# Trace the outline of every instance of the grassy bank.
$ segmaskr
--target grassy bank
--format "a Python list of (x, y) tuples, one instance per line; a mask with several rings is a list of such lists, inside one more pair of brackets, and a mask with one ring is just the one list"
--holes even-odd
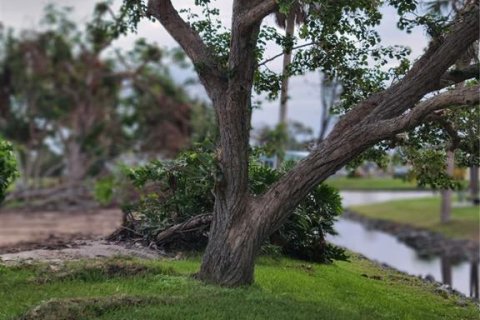
[(452, 211), (452, 220), (447, 224), (440, 224), (440, 197), (432, 197), (410, 200), (393, 201), (382, 203), (369, 205), (355, 206), (351, 208), (353, 211), (370, 218), (387, 220), (409, 225), (416, 227), (437, 232), (451, 238), (479, 240), (480, 220), (480, 211), (478, 207), (468, 206), (470, 207), (455, 207)]
[(249, 288), (229, 289), (205, 285), (191, 278), (190, 274), (199, 269), (199, 258), (176, 261), (111, 260), (107, 262), (95, 262), (71, 263), (59, 270), (45, 266), (23, 267), (0, 267), (0, 319), (10, 319), (23, 314), (43, 301), (51, 301), (36, 309), (36, 315), (46, 315), (48, 319), (356, 319), (478, 319), (478, 309), (472, 304), (460, 305), (457, 297), (443, 297), (434, 293), (434, 287), (415, 278), (381, 268), (366, 260), (353, 257), (351, 262), (338, 262), (332, 265), (319, 265), (286, 259), (276, 260), (261, 258), (256, 269), (256, 284)]
[(326, 183), (337, 188), (337, 189), (344, 190), (389, 190), (393, 191), (398, 190), (414, 190), (419, 189), (416, 183), (411, 181), (405, 181), (401, 179), (395, 179), (391, 177), (385, 177), (359, 178), (337, 177), (332, 177), (326, 181)]

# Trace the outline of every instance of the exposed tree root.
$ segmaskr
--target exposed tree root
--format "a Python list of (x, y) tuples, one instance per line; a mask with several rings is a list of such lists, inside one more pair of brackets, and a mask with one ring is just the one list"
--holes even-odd
[(141, 229), (140, 222), (129, 216), (124, 220), (123, 226), (106, 238), (110, 241), (138, 241), (143, 242), (147, 245), (156, 247), (157, 249), (174, 250), (188, 249), (186, 250), (204, 248), (208, 240), (208, 232), (210, 228), (210, 224), (212, 219), (212, 214), (202, 214), (193, 217), (181, 223), (172, 226), (148, 237), (145, 234)]

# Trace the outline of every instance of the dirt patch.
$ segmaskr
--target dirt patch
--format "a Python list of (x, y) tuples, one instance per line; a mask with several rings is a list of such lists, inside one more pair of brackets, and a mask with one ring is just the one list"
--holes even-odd
[(126, 257), (135, 257), (147, 259), (155, 259), (165, 256), (162, 252), (144, 247), (132, 245), (118, 244), (102, 240), (89, 240), (85, 241), (75, 241), (69, 244), (67, 248), (51, 250), (46, 249), (42, 249), (10, 253), (0, 254), (0, 261), (7, 265), (11, 265), (38, 262), (61, 262), (69, 260), (103, 258), (108, 258), (121, 256)]
[(0, 254), (11, 253), (15, 253), (25, 251), (36, 250), (40, 249), (53, 250), (76, 247), (82, 244), (85, 244), (85, 242), (77, 239), (88, 239), (92, 237), (85, 234), (51, 234), (48, 238), (37, 241), (16, 243), (11, 245), (0, 247)]
[(0, 253), (23, 250), (53, 247), (57, 248), (66, 245), (75, 239), (97, 239), (105, 237), (112, 233), (121, 226), (123, 215), (120, 209), (109, 209), (107, 210), (85, 211), (61, 212), (54, 211), (46, 212), (4, 211), (0, 212)]
[(55, 299), (44, 302), (29, 311), (17, 319), (21, 320), (47, 320), (68, 319), (72, 320), (79, 319), (87, 319), (97, 317), (109, 312), (129, 307), (141, 306), (155, 304), (174, 304), (178, 299), (171, 297), (149, 297), (116, 296), (112, 297), (84, 298)]
[(288, 265), (285, 267), (290, 268), (300, 270), (312, 276), (315, 274), (315, 270), (312, 265), (308, 264), (302, 264), (298, 265)]
[(123, 258), (121, 259), (97, 260), (89, 260), (74, 264), (52, 265), (39, 265), (38, 275), (31, 281), (42, 284), (57, 281), (71, 281), (75, 280), (86, 281), (95, 281), (109, 279), (119, 277), (141, 277), (149, 275), (178, 275), (171, 267), (152, 266), (141, 264), (128, 259)]

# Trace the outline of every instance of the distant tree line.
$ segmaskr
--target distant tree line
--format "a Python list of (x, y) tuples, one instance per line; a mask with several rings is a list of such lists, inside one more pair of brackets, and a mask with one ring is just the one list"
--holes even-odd
[[(115, 36), (107, 31), (106, 24), (111, 12), (108, 6), (99, 3), (91, 20), (82, 29), (69, 18), (71, 9), (47, 6), (39, 29), (19, 32), (4, 28), (0, 28), (0, 135), (14, 144), (16, 150), (21, 178), (17, 185), (21, 195), (28, 190), (49, 187), (54, 180), (73, 191), (89, 177), (101, 175), (107, 168), (107, 164), (123, 154), (132, 151), (147, 158), (172, 157), (188, 144), (192, 131), (191, 117), (192, 109), (203, 109), (208, 107), (190, 99), (184, 90), (173, 82), (167, 65), (174, 63), (178, 66), (186, 65), (183, 53), (173, 50), (164, 50), (140, 38), (129, 52), (113, 48)], [(196, 134), (201, 136), (206, 129), (205, 125), (195, 124)]]

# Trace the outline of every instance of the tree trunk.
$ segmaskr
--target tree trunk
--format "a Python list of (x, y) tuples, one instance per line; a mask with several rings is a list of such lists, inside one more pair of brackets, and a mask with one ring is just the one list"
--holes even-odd
[[(280, 99), (279, 122), (279, 128), (284, 131), (285, 135), (289, 134), (288, 133), (287, 107), (288, 99), (288, 91), (289, 81), (288, 68), (291, 63), (292, 58), (292, 54), (291, 50), (286, 50), (283, 57), (283, 62), (282, 73), (283, 77), (281, 85)], [(286, 22), (286, 38), (292, 39), (294, 34), (295, 26), (295, 13), (292, 9), (292, 12), (288, 14)], [(279, 153), (278, 151), (276, 165), (277, 167), (281, 165), (283, 161), (285, 148), (286, 148), (285, 141), (282, 141), (281, 149)]]
[[(452, 198), (452, 189), (446, 189), (441, 191), (441, 223), (447, 223), (451, 220)], [(446, 171), (449, 176), (453, 176), (454, 170), (454, 152), (449, 150), (447, 153), (447, 167)]]
[(242, 27), (243, 22), (241, 17), (242, 5), (235, 1), (233, 11), (231, 51), (228, 63), (229, 70), (235, 70), (230, 77), (226, 91), (213, 95), (212, 99), (215, 109), (219, 126), (220, 139), (220, 147), (217, 154), (218, 169), (215, 188), (215, 201), (213, 217), (210, 230), (209, 240), (198, 277), (204, 281), (227, 286), (235, 286), (251, 284), (253, 279), (254, 260), (262, 239), (256, 224), (252, 218), (253, 208), (249, 194), (248, 185), (249, 133), (250, 128), (251, 96), (255, 71), (257, 62), (255, 53), (257, 39), (260, 28), (260, 22), (252, 26), (248, 33)]
[(479, 188), (479, 167), (475, 165), (474, 165), (470, 167), (470, 195), (473, 205), (477, 205), (476, 206), (480, 205), (480, 201), (479, 194), (480, 193)]
[(81, 149), (81, 145), (77, 142), (75, 137), (71, 137), (69, 141), (66, 146), (66, 163), (67, 177), (68, 183), (72, 185), (72, 186), (82, 182), (86, 174), (86, 163), (87, 159)]
[(254, 212), (249, 210), (249, 205), (245, 202), (237, 205), (243, 208), (243, 214), (239, 215), (238, 219), (231, 221), (225, 217), (221, 204), (215, 204), (215, 217), (211, 227), (207, 249), (203, 257), (199, 278), (205, 282), (218, 284), (231, 287), (235, 286), (252, 284), (254, 280), (254, 262), (261, 245), (264, 239), (259, 231), (259, 224), (253, 223), (252, 214)]
[[(288, 68), (291, 63), (292, 55), (291, 50), (286, 50), (283, 57), (283, 64), (282, 71), (283, 79), (281, 84), (280, 103), (279, 123), (286, 125), (287, 123), (287, 112), (288, 90), (289, 79), (288, 72)], [(288, 14), (286, 24), (286, 37), (290, 39), (293, 38), (295, 27), (295, 14), (292, 10), (292, 13)]]
[(330, 113), (331, 108), (333, 107), (338, 97), (338, 93), (339, 85), (336, 79), (331, 80), (327, 80), (324, 75), (320, 73), (321, 110), (321, 114), (320, 129), (319, 134), (317, 140), (317, 145), (321, 143), (325, 139), (328, 127), (332, 119), (332, 115)]

